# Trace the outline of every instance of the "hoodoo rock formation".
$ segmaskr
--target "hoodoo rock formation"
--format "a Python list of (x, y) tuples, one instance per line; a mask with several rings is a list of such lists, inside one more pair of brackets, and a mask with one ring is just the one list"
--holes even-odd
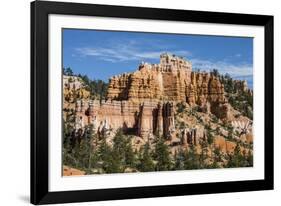
[[(213, 74), (204, 72), (193, 72), (191, 63), (183, 58), (163, 53), (160, 57), (160, 64), (155, 64), (141, 63), (137, 71), (130, 73), (125, 73), (117, 76), (113, 76), (109, 81), (106, 101), (92, 100), (79, 100), (76, 102), (75, 113), (76, 118), (75, 125), (76, 130), (81, 129), (86, 125), (92, 124), (95, 132), (99, 134), (121, 128), (127, 133), (137, 135), (144, 139), (148, 139), (150, 135), (162, 135), (167, 139), (171, 139), (175, 130), (174, 115), (175, 105), (180, 102), (186, 103), (191, 106), (198, 106), (204, 112), (213, 114), (222, 119), (228, 119), (229, 106), (224, 95), (224, 87), (221, 83), (218, 77)], [(195, 134), (191, 133), (189, 139)]]
[(218, 70), (214, 69), (210, 72), (192, 71), (192, 63), (183, 58), (165, 53), (161, 55), (159, 64), (141, 63), (134, 72), (125, 73), (111, 77), (108, 82), (97, 79), (90, 79), (87, 75), (73, 74), (71, 69), (64, 69), (63, 86), (63, 175), (80, 175), (110, 173), (201, 169), (243, 167), (253, 167), (253, 144), (254, 140), (253, 129), (253, 90), (248, 87), (246, 81), (234, 79), (229, 74), (220, 74)]
[(115, 76), (109, 80), (108, 97), (109, 99), (118, 100), (140, 101), (151, 100), (182, 101), (186, 101), (186, 87), (190, 84), (192, 67), (191, 64), (182, 58), (171, 56), (166, 54), (160, 55), (160, 64), (153, 64), (143, 63), (139, 66), (138, 71), (132, 73), (122, 74), (118, 76)]
[[(207, 73), (192, 72), (192, 67), (191, 63), (179, 57), (171, 56), (167, 54), (160, 55), (160, 64), (150, 64), (144, 63), (140, 65), (137, 72), (124, 74), (111, 78), (109, 82), (108, 95), (108, 100), (124, 100), (136, 102), (153, 101), (161, 101), (186, 102), (192, 106), (197, 105), (215, 114), (221, 118), (226, 118), (227, 112), (226, 99), (224, 95), (224, 87), (215, 75)], [(218, 109), (221, 112), (217, 112)], [(222, 114), (221, 111), (225, 111)]]

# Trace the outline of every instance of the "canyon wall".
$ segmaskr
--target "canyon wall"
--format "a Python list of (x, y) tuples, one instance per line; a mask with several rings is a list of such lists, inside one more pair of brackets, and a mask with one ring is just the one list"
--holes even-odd
[(182, 58), (166, 54), (161, 54), (159, 64), (152, 64), (144, 63), (140, 64), (138, 70), (134, 72), (121, 74), (110, 78), (109, 83), (106, 101), (88, 100), (86, 101), (80, 100), (76, 102), (75, 114), (76, 118), (76, 129), (82, 128), (88, 124), (93, 124), (94, 129), (97, 133), (101, 133), (122, 128), (125, 132), (134, 134), (147, 139), (151, 134), (158, 135), (162, 135), (167, 139), (171, 138), (175, 127), (174, 122), (175, 105), (180, 102), (189, 104), (190, 106), (194, 106), (198, 105), (203, 112), (215, 114), (218, 117), (223, 119), (228, 117), (229, 106), (224, 95), (224, 87), (220, 82), (218, 77), (210, 73), (193, 72), (191, 63)]
[(206, 104), (207, 102), (212, 103), (225, 103), (226, 101), (224, 94), (224, 87), (216, 76), (210, 73), (202, 72), (204, 73), (192, 72), (192, 67), (190, 63), (183, 59), (178, 57), (172, 57), (169, 55), (161, 55), (160, 64), (150, 64), (144, 63), (140, 65), (138, 71), (131, 73), (122, 74), (117, 76), (113, 76), (109, 81), (109, 85), (107, 97), (112, 100), (125, 100), (137, 102), (142, 102), (148, 100), (174, 101), (179, 102), (186, 102), (192, 105), (197, 104), (201, 106)]
[(125, 133), (129, 134), (133, 134), (147, 139), (151, 134), (158, 135), (163, 135), (168, 138), (170, 133), (174, 127), (173, 116), (174, 118), (173, 104), (168, 102), (164, 103), (157, 102), (151, 101), (145, 101), (140, 104), (135, 102), (129, 101), (118, 101), (114, 100), (110, 101), (104, 101), (100, 102), (99, 100), (89, 101), (80, 101), (82, 100), (76, 102), (75, 113), (75, 130), (83, 129), (85, 125), (92, 124), (94, 132), (99, 133), (97, 134), (102, 135), (113, 130), (115, 131), (118, 129), (122, 128)]

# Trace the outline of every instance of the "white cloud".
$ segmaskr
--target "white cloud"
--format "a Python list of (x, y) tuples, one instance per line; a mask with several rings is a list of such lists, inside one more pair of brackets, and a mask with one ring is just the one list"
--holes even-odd
[[(167, 51), (162, 50), (152, 51), (149, 50), (145, 51), (139, 51), (133, 48), (125, 46), (121, 46), (123, 47), (115, 48), (95, 48), (91, 47), (77, 48), (76, 51), (77, 51), (83, 56), (93, 56), (97, 57), (102, 60), (106, 61), (115, 62), (130, 61), (134, 60), (153, 59), (159, 59), (160, 55), (161, 54)], [(188, 51), (179, 50), (175, 50), (170, 52), (171, 53), (182, 56), (189, 56), (192, 54)]]
[(143, 42), (133, 41), (131, 40), (129, 41), (113, 43), (108, 44), (102, 47), (84, 47), (75, 49), (80, 55), (85, 56), (92, 56), (104, 61), (114, 62), (118, 62), (138, 60), (141, 61), (147, 59), (159, 59), (160, 55), (168, 50), (171, 53), (181, 56), (191, 56), (191, 52), (184, 50), (175, 50), (167, 48), (161, 48), (158, 43), (156, 44), (151, 44), (148, 46), (143, 46), (141, 43)]
[[(236, 64), (230, 63), (228, 57), (221, 61), (216, 61), (197, 58), (193, 57), (191, 52), (186, 50), (179, 50), (173, 49), (174, 45), (163, 44), (159, 41), (149, 42), (146, 40), (124, 40), (122, 41), (117, 39), (115, 40), (111, 39), (111, 41), (106, 43), (101, 47), (97, 47), (97, 46), (77, 48), (75, 49), (79, 56), (95, 57), (101, 60), (114, 63), (118, 62), (135, 61), (140, 61), (159, 60), (160, 54), (167, 52), (180, 56), (186, 57), (192, 64), (194, 69), (199, 69), (202, 71), (209, 71), (213, 69), (217, 69), (222, 75), (227, 73), (234, 77), (238, 76), (242, 76), (253, 75), (253, 67), (251, 64), (243, 63), (238, 63)], [(232, 57), (241, 57), (241, 54), (237, 53)]]
[(189, 60), (192, 62), (193, 68), (199, 69), (203, 71), (210, 71), (213, 69), (217, 69), (221, 74), (225, 74), (228, 73), (229, 75), (234, 77), (239, 76), (244, 76), (253, 75), (253, 66), (250, 64), (242, 63), (236, 64), (230, 63), (226, 61), (215, 61), (199, 59), (194, 58)]

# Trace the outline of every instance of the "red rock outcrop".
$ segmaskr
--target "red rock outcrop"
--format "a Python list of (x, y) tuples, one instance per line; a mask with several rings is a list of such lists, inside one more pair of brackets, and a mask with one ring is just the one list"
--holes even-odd
[(192, 72), (192, 67), (190, 63), (181, 58), (175, 57), (165, 54), (160, 57), (160, 64), (141, 64), (138, 71), (131, 73), (122, 74), (118, 76), (115, 76), (110, 79), (107, 97), (112, 100), (126, 100), (140, 103), (147, 100), (186, 102), (193, 106), (198, 105), (208, 112), (209, 110), (220, 118), (226, 118), (228, 108), (226, 103), (226, 99), (224, 95), (224, 86), (216, 76), (210, 73), (206, 73)]
[(114, 100), (127, 100), (141, 102), (145, 100), (150, 99), (172, 101), (186, 101), (185, 92), (187, 84), (189, 86), (191, 71), (191, 64), (182, 58), (177, 57), (163, 54), (160, 59), (160, 64), (152, 64), (142, 63), (139, 67), (138, 71), (131, 73), (122, 74), (117, 76), (112, 77), (109, 81), (109, 85), (107, 97)]
[(229, 108), (224, 95), (224, 87), (215, 75), (207, 73), (192, 72), (192, 67), (191, 63), (182, 58), (166, 54), (160, 55), (160, 64), (152, 64), (142, 63), (139, 67), (137, 71), (130, 73), (125, 73), (117, 76), (113, 76), (109, 81), (107, 100), (102, 102), (89, 100), (90, 101), (77, 101), (76, 106), (76, 129), (81, 129), (88, 124), (93, 124), (96, 132), (100, 133), (121, 128), (129, 133), (131, 132), (140, 136), (148, 138), (152, 134), (163, 134), (167, 139), (171, 139), (175, 127), (174, 122), (174, 105), (179, 102), (185, 102), (192, 106), (198, 105), (202, 111), (210, 112), (216, 115), (220, 118), (227, 118)]
[(96, 100), (97, 101), (90, 101), (86, 102), (82, 101), (77, 101), (76, 105), (75, 114), (76, 118), (75, 123), (75, 130), (83, 129), (85, 125), (92, 124), (94, 128), (93, 128), (98, 134), (102, 134), (107, 131), (114, 130), (121, 128), (127, 133), (133, 133), (145, 138), (148, 138), (150, 134), (163, 135), (168, 138), (174, 127), (174, 112), (173, 103), (169, 102), (165, 102), (145, 101), (140, 104), (132, 101), (122, 101), (110, 100), (101, 102)]
[[(204, 73), (192, 72), (192, 67), (190, 63), (180, 58), (167, 55), (161, 55), (160, 64), (156, 65), (145, 64), (141, 64), (138, 71), (132, 73), (120, 74), (122, 75), (112, 77), (109, 81), (109, 85), (107, 97), (113, 100), (127, 100), (141, 102), (148, 99), (151, 100), (182, 101), (187, 102), (192, 105), (196, 104), (203, 105), (208, 102), (213, 103), (225, 103), (224, 91), (224, 87), (215, 75), (208, 73)], [(165, 61), (166, 57), (169, 60)]]
[(74, 168), (69, 167), (64, 165), (63, 168), (63, 176), (78, 176), (85, 175), (85, 172)]

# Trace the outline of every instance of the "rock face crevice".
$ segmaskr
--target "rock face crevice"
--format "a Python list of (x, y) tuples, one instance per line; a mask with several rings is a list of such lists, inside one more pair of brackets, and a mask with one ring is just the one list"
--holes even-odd
[[(130, 73), (126, 73), (110, 78), (107, 94), (107, 99), (104, 101), (90, 100), (86, 101), (80, 100), (76, 102), (75, 114), (76, 118), (75, 125), (76, 129), (83, 129), (84, 125), (93, 124), (95, 132), (100, 133), (121, 128), (126, 132), (148, 139), (150, 135), (162, 135), (167, 139), (171, 139), (175, 128), (174, 116), (175, 114), (175, 105), (180, 102), (192, 106), (199, 106), (201, 110), (207, 113), (213, 113), (219, 118), (223, 119), (228, 117), (229, 106), (224, 94), (224, 87), (221, 83), (218, 77), (213, 74), (204, 72), (193, 72), (191, 63), (183, 58), (165, 54), (161, 54), (159, 64), (152, 64), (144, 63), (140, 64), (137, 71)], [(193, 133), (187, 133), (185, 142), (190, 142), (194, 134), (194, 130)]]

